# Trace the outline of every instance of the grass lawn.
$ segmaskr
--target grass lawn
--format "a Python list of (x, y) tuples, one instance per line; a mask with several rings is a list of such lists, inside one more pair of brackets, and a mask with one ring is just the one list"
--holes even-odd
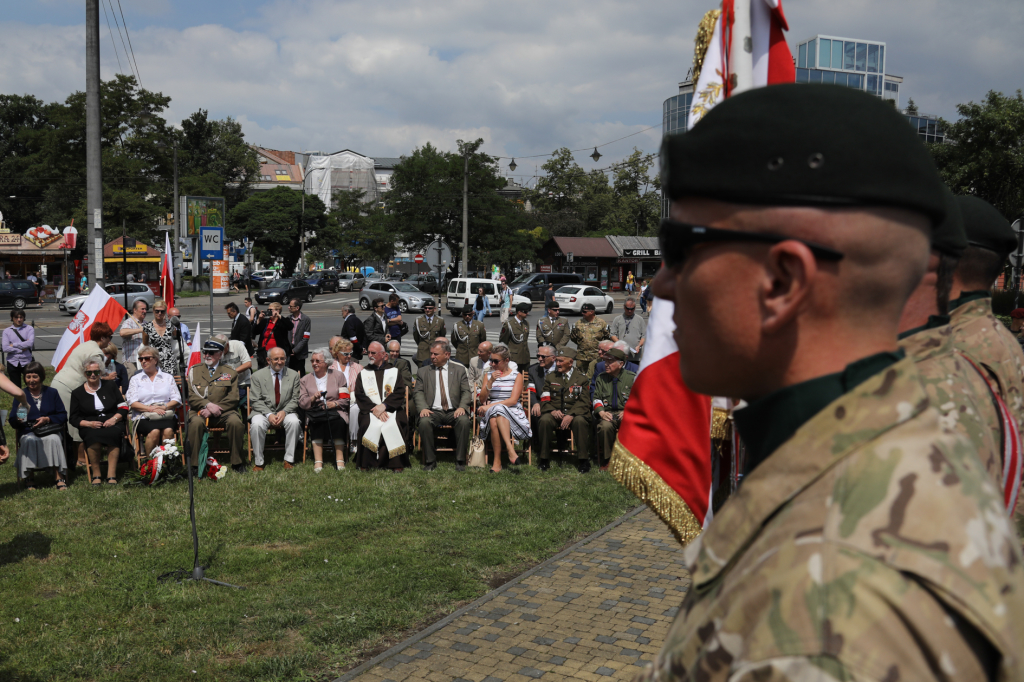
[(0, 680), (330, 680), (369, 651), (397, 641), (404, 632), (444, 615), (632, 508), (637, 501), (605, 473), (579, 474), (569, 466), (542, 473), (533, 468), (490, 475), (479, 469), (457, 474), (452, 463), (441, 463), (435, 472), (367, 473), (329, 469), (314, 475), (311, 462), (285, 473), (278, 461), (262, 474), (229, 474), (222, 481), (197, 483), (196, 504), (201, 563), (209, 566), (208, 577), (247, 587), (244, 592), (202, 583), (157, 583), (156, 576), (176, 568), (191, 568), (192, 552), (185, 482), (153, 488), (93, 487), (80, 475), (64, 494), (49, 485), (33, 492), (17, 492), (13, 456), (0, 474)]

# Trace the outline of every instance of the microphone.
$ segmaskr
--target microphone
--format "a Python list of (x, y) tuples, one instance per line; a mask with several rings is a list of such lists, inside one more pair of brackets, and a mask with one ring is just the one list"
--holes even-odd
[(169, 321), (171, 325), (177, 328), (180, 328), (181, 323), (179, 317), (177, 316), (172, 316)]

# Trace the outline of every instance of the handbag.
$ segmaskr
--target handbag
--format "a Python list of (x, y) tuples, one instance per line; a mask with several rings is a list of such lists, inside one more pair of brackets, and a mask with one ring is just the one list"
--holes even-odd
[(484, 441), (478, 437), (474, 437), (471, 442), (469, 449), (469, 453), (467, 467), (485, 468), (487, 465), (487, 460)]
[(407, 323), (403, 321), (400, 325), (400, 335), (405, 336), (409, 334), (409, 328)]
[(63, 423), (56, 423), (51, 421), (40, 426), (35, 426), (31, 428), (33, 434), (40, 438), (62, 432), (64, 427)]

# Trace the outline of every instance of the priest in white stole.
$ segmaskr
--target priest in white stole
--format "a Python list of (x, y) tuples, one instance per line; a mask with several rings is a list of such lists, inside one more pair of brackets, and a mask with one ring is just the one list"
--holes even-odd
[(389, 362), (386, 349), (377, 341), (369, 345), (367, 354), (371, 363), (358, 375), (353, 393), (359, 408), (359, 446), (357, 454), (358, 467), (362, 470), (377, 468), (390, 468), (397, 473), (410, 466), (409, 453), (411, 449), (406, 408), (406, 385), (399, 371)]

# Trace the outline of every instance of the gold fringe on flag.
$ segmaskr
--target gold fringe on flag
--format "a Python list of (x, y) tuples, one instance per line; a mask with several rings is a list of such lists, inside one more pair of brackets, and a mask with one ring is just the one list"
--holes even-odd
[(712, 414), (712, 419), (710, 436), (712, 440), (731, 440), (730, 417), (729, 411), (723, 408), (714, 407)]
[(626, 449), (620, 442), (616, 441), (609, 466), (609, 470), (612, 476), (651, 508), (666, 524), (679, 541), (684, 546), (699, 535), (702, 529), (701, 524), (682, 497), (673, 489), (652, 469), (645, 463)]
[(697, 35), (695, 39), (695, 48), (694, 53), (692, 82), (695, 88), (698, 82), (708, 48), (712, 39), (714, 28), (721, 13), (721, 9), (715, 9), (707, 12), (704, 16), (699, 24)]

